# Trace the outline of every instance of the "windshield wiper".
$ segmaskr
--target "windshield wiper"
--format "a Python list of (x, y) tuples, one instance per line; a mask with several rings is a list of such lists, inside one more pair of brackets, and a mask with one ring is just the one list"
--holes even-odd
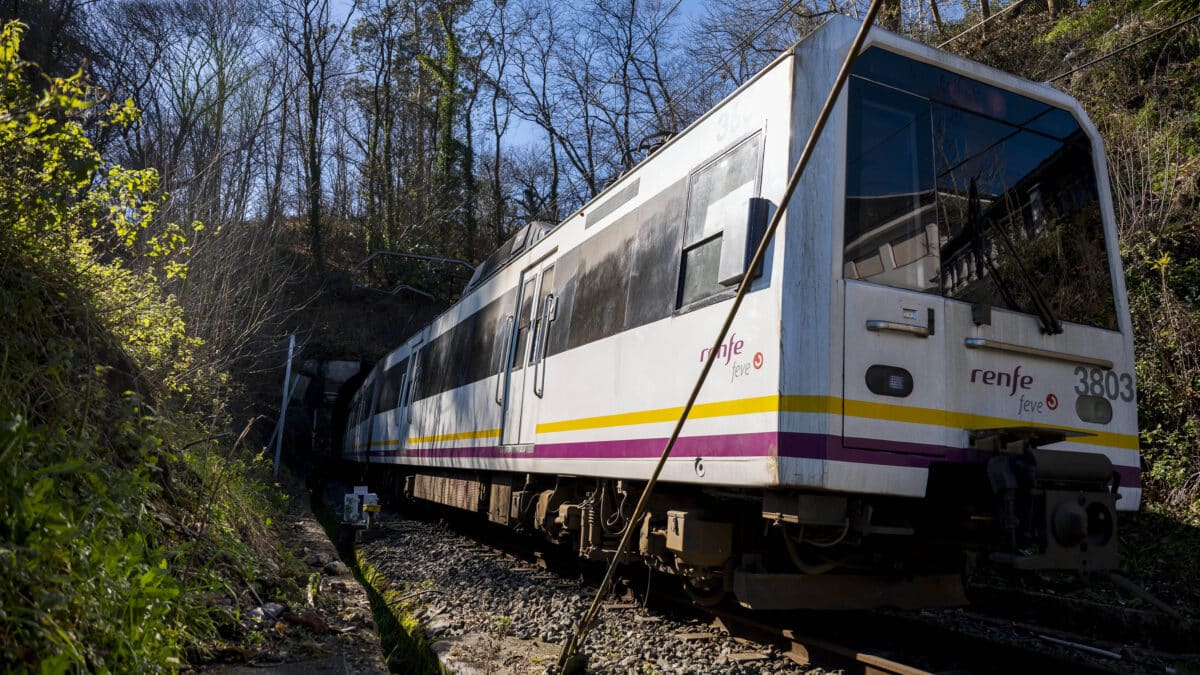
[[(1001, 276), (998, 269), (990, 257), (985, 254), (980, 200), (978, 194), (976, 177), (972, 177), (969, 186), (968, 225), (974, 234), (976, 254), (986, 265), (997, 288), (1007, 305), (1012, 309), (1028, 313), (1013, 297), (1007, 284)], [(1005, 229), (998, 225), (990, 229), (1000, 232), (1000, 237), (1013, 260), (1020, 279), (1031, 297), (1043, 334), (1059, 334), (1063, 332), (1061, 323), (1054, 313), (1047, 300), (1037, 287), (1032, 277), (1021, 261)]]

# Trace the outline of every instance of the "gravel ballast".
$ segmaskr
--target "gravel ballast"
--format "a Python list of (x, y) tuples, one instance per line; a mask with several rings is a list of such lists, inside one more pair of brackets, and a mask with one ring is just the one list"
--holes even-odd
[[(443, 662), (455, 673), (542, 673), (555, 664), (561, 646), (593, 597), (595, 586), (551, 574), (513, 556), (484, 547), (442, 524), (391, 516), (378, 529), (364, 536), (359, 548), (365, 560), (412, 600), (409, 609), (420, 621)], [(636, 603), (613, 599), (607, 602), (583, 649), (589, 654), (589, 673), (728, 673), (745, 674), (822, 672), (800, 667), (774, 649), (735, 638), (705, 619), (643, 609)]]

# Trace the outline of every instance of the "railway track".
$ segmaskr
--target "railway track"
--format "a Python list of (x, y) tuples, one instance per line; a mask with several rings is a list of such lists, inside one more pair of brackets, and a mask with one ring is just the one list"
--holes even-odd
[[(738, 646), (723, 657), (730, 663), (786, 660), (801, 669), (838, 670), (847, 673), (912, 675), (918, 673), (1005, 673), (1018, 672), (1125, 673), (1200, 672), (1200, 660), (1135, 645), (1114, 644), (1036, 624), (962, 610), (918, 612), (751, 612), (726, 605), (715, 608), (696, 607), (678, 587), (677, 579), (663, 575), (648, 578), (643, 567), (623, 577), (617, 591), (625, 596), (604, 605), (616, 622), (645, 623), (665, 616), (684, 617), (673, 637), (696, 644), (727, 634)], [(423, 508), (405, 509), (405, 517), (443, 523), (473, 543), (468, 545), (471, 556), (501, 563), (532, 582), (554, 585), (596, 583), (599, 571), (568, 552), (529, 537), (514, 537), (505, 529), (486, 527), (452, 512)], [(581, 585), (572, 593), (585, 596), (592, 591)], [(625, 648), (640, 654), (643, 646), (631, 643)]]
[(873, 615), (857, 615), (850, 619), (824, 619), (822, 627), (802, 632), (787, 620), (750, 618), (736, 612), (722, 613), (716, 619), (735, 632), (755, 635), (757, 639), (776, 645), (798, 664), (833, 664), (850, 673), (912, 675), (919, 673), (1002, 673), (1025, 672), (1119, 673), (1128, 671), (1118, 666), (1111, 666), (1069, 656), (1019, 648), (1013, 645), (940, 629), (925, 623), (894, 621), (892, 617)]

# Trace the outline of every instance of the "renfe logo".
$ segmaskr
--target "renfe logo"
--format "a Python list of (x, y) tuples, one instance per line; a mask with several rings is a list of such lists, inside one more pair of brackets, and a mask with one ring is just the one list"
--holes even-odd
[[(733, 356), (741, 354), (744, 346), (744, 341), (736, 338), (736, 334), (731, 333), (726, 343), (719, 346), (718, 351), (718, 358), (723, 357), (725, 365), (729, 364)], [(707, 359), (712, 348), (705, 348), (701, 350), (699, 361), (704, 363)]]
[(1029, 375), (1020, 375), (1021, 366), (1017, 365), (1012, 373), (978, 369), (971, 370), (970, 383), (982, 382), (982, 384), (1008, 388), (1010, 397), (1014, 395), (1018, 389), (1026, 390), (1030, 389), (1034, 378)]

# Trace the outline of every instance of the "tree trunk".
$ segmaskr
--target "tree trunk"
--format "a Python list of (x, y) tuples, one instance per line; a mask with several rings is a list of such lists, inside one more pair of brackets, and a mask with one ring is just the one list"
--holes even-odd
[(930, 6), (935, 25), (939, 35), (944, 34), (944, 26), (941, 18), (937, 0), (930, 0)]
[(884, 0), (884, 1), (879, 13), (878, 23), (884, 28), (891, 31), (898, 32), (901, 28), (901, 4), (900, 0)]
[(1046, 0), (1047, 8), (1051, 18), (1053, 19), (1057, 17), (1061, 11), (1069, 9), (1072, 7), (1072, 0)]

